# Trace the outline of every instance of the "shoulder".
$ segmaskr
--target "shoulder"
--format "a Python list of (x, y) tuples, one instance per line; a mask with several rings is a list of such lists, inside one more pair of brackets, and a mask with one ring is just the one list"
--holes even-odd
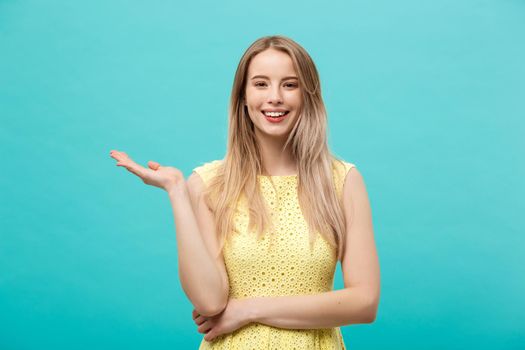
[(340, 175), (346, 175), (349, 171), (350, 169), (355, 168), (356, 168), (356, 165), (343, 159), (338, 158), (334, 157), (332, 160), (334, 171)]
[(203, 186), (207, 186), (210, 181), (215, 175), (218, 168), (223, 162), (223, 160), (211, 160), (213, 161), (206, 162), (193, 168), (192, 172), (187, 181), (188, 186), (191, 188), (202, 188)]
[(371, 209), (370, 208), (368, 193), (364, 179), (361, 173), (354, 163), (352, 163), (342, 160), (340, 164), (335, 166), (339, 168), (339, 173), (342, 174), (340, 182), (340, 190), (339, 194), (343, 204), (343, 207), (346, 219), (350, 222), (355, 221), (355, 216), (364, 217), (370, 216)]
[(344, 202), (346, 206), (356, 204), (362, 206), (367, 205), (368, 201), (368, 196), (365, 182), (363, 177), (361, 173), (353, 163), (344, 162), (344, 176), (342, 181), (342, 186), (341, 190)]
[(338, 193), (342, 194), (346, 182), (348, 182), (349, 178), (355, 176), (354, 174), (358, 172), (356, 165), (341, 158), (333, 157), (332, 161), (334, 181), (337, 189)]
[(222, 159), (218, 160), (214, 160), (203, 163), (202, 163), (194, 168), (192, 170), (199, 173), (209, 171), (215, 168), (216, 168), (223, 163), (224, 160)]

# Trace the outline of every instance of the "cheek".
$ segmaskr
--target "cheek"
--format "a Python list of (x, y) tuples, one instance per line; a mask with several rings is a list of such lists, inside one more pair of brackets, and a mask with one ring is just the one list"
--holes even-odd
[(249, 103), (247, 107), (247, 111), (250, 115), (250, 117), (254, 117), (258, 111), (258, 109), (257, 105), (252, 103), (252, 104)]
[(253, 89), (248, 89), (246, 90), (245, 99), (249, 105), (252, 104), (256, 104), (262, 99), (264, 99), (264, 94), (260, 91)]
[(258, 109), (260, 105), (259, 101), (256, 99), (252, 97), (252, 98), (246, 100), (246, 103), (248, 110), (253, 111)]
[(288, 96), (288, 100), (290, 104), (291, 104), (297, 108), (302, 104), (302, 95), (298, 92), (294, 92)]
[(257, 122), (257, 118), (258, 109), (249, 103), (247, 104), (249, 105), (245, 107), (246, 112), (248, 116), (251, 120), (253, 122)]

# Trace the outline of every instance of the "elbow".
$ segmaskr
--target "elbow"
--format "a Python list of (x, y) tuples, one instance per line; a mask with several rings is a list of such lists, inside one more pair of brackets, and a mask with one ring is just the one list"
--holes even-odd
[(220, 314), (226, 307), (226, 303), (209, 303), (200, 307), (196, 307), (196, 311), (201, 315), (207, 317), (211, 317)]
[(376, 314), (374, 313), (370, 313), (366, 318), (363, 323), (370, 324), (374, 322), (376, 318)]
[(379, 301), (378, 299), (373, 300), (367, 304), (366, 311), (366, 316), (364, 320), (364, 323), (373, 323), (376, 319), (378, 309)]
[(207, 317), (211, 317), (220, 314), (226, 308), (228, 301), (228, 294), (224, 294), (217, 298), (207, 298), (206, 297), (207, 301), (201, 305), (195, 307), (196, 311), (201, 315)]

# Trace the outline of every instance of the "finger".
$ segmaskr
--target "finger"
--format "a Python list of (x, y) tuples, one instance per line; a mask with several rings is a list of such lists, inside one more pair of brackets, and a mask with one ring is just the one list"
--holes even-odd
[(205, 340), (208, 341), (213, 341), (216, 336), (217, 336), (217, 332), (216, 329), (211, 329), (204, 337)]
[(200, 325), (205, 322), (208, 318), (204, 316), (199, 315), (199, 316), (194, 319), (194, 322), (198, 325)]
[(141, 178), (145, 177), (143, 175), (143, 172), (138, 167), (128, 166), (127, 165), (126, 169)]
[(110, 157), (115, 158), (113, 159), (120, 160), (122, 158), (119, 153), (118, 151), (111, 151), (110, 153)]
[(127, 154), (123, 152), (113, 150), (111, 151), (110, 152), (110, 156), (116, 159), (124, 159), (129, 158)]
[(213, 326), (211, 321), (207, 320), (204, 323), (199, 326), (197, 330), (198, 330), (199, 333), (207, 333), (212, 327)]
[(199, 316), (199, 315), (195, 309), (193, 309), (192, 314), (192, 318), (194, 319)]
[(121, 154), (115, 153), (111, 156), (119, 161), (115, 164), (118, 166), (123, 166), (129, 171), (142, 178), (143, 178), (145, 173), (148, 169), (138, 164), (128, 157), (123, 157)]
[(117, 160), (122, 163), (128, 163), (133, 164), (134, 162), (125, 152), (113, 151), (111, 151), (110, 154), (111, 157)]
[(150, 168), (154, 170), (158, 170), (158, 169), (160, 166), (160, 164), (156, 162), (152, 161), (149, 161), (148, 164), (149, 168)]
[(134, 162), (129, 160), (124, 160), (126, 161), (120, 161), (115, 165), (125, 167), (127, 170), (142, 178), (145, 173), (145, 172), (150, 169), (145, 168), (138, 164)]
[(117, 165), (121, 165), (130, 164), (128, 165), (137, 164), (134, 162), (129, 157), (125, 157), (118, 153), (111, 153), (110, 156), (116, 160), (117, 160)]

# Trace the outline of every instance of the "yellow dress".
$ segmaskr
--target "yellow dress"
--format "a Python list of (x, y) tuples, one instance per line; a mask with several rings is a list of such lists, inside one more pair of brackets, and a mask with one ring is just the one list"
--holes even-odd
[[(230, 298), (246, 298), (262, 296), (282, 296), (316, 294), (333, 290), (333, 281), (337, 260), (335, 251), (319, 233), (312, 250), (310, 250), (307, 226), (299, 206), (297, 195), (297, 175), (288, 176), (258, 176), (259, 185), (266, 202), (272, 210), (272, 216), (276, 230), (275, 235), (265, 231), (262, 240), (257, 240), (257, 233), (248, 231), (248, 211), (246, 198), (240, 197), (234, 219), (235, 233), (226, 242), (223, 251), (224, 260), (229, 279), (230, 289)], [(231, 333), (222, 335), (209, 342), (203, 339), (198, 350), (217, 349), (242, 350), (247, 349), (305, 350), (316, 349), (328, 350), (345, 349), (340, 327), (324, 329), (290, 329), (278, 328), (258, 323), (251, 323)], [(333, 173), (337, 192), (340, 197), (346, 174), (355, 164), (344, 162), (333, 161)], [(193, 169), (201, 176), (204, 183), (208, 184), (222, 160), (214, 160)]]

